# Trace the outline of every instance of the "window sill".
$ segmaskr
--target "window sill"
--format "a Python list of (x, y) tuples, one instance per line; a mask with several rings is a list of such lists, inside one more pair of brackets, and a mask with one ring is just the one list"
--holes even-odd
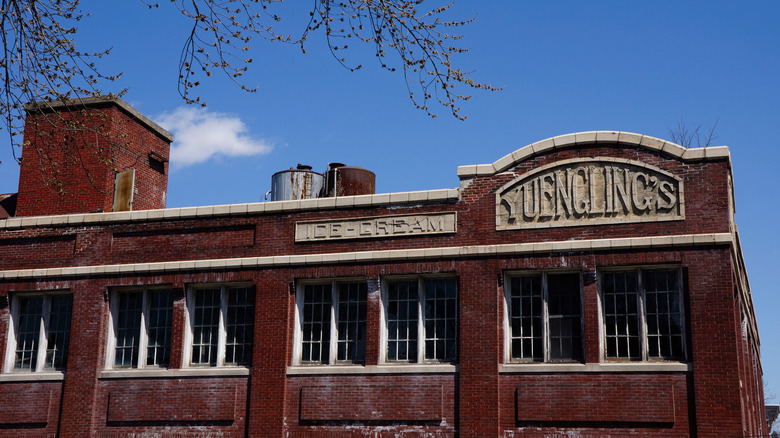
[(0, 374), (0, 382), (19, 382), (26, 381), (30, 382), (43, 381), (60, 381), (64, 380), (64, 372), (52, 371), (54, 372), (9, 372)]
[(408, 374), (441, 373), (448, 374), (458, 372), (458, 366), (450, 364), (409, 364), (397, 365), (384, 364), (367, 366), (355, 365), (323, 365), (301, 366), (291, 366), (287, 368), (287, 375), (338, 375), (361, 374)]
[(166, 378), (199, 377), (212, 377), (247, 376), (251, 373), (248, 367), (211, 367), (207, 368), (160, 369), (123, 369), (105, 370), (100, 373), (99, 379), (121, 379), (144, 378)]
[(503, 364), (499, 365), (499, 373), (504, 373), (508, 374), (515, 373), (594, 373), (623, 372), (685, 372), (692, 371), (692, 365), (688, 363), (662, 362), (638, 362), (634, 363), (589, 363), (585, 364), (577, 363), (519, 363)]

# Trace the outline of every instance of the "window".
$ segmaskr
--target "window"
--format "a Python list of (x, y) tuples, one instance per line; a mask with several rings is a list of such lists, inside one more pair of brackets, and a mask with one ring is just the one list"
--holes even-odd
[(579, 273), (530, 273), (509, 276), (508, 286), (505, 290), (508, 326), (506, 330), (507, 342), (506, 350), (510, 361), (521, 362), (560, 362), (583, 361), (581, 280)]
[(455, 278), (426, 278), (390, 280), (386, 284), (384, 300), (385, 332), (386, 343), (385, 360), (391, 362), (421, 363), (426, 362), (454, 362), (457, 357), (457, 282)]
[(7, 356), (6, 370), (17, 372), (34, 372), (62, 370), (66, 365), (72, 305), (72, 296), (68, 294), (44, 293), (42, 294), (22, 294), (14, 296), (11, 304), (12, 324), (10, 324), (11, 332), (7, 348)]
[(604, 272), (601, 276), (601, 297), (603, 308), (605, 356), (609, 359), (650, 360), (654, 359), (675, 360), (684, 360), (683, 316), (681, 302), (680, 269), (636, 269), (636, 270), (617, 272)]
[(251, 350), (253, 326), (253, 302), (254, 295), (248, 286), (218, 286), (196, 287), (190, 290), (188, 300), (190, 331), (188, 335), (188, 361), (191, 366), (249, 366), (251, 361)]
[(367, 289), (366, 282), (346, 282), (332, 281), (327, 283), (305, 284), (299, 285), (297, 298), (299, 326), (298, 341), (299, 350), (295, 352), (298, 364), (308, 364), (365, 363), (366, 335)]
[(173, 311), (173, 291), (169, 289), (152, 289), (150, 290), (133, 290), (115, 291), (111, 298), (112, 332), (109, 337), (108, 368), (126, 368), (169, 367), (171, 330)]

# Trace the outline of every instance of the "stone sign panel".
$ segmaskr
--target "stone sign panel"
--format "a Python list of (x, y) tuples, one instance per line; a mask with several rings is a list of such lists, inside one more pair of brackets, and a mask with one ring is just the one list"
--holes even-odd
[(413, 215), (355, 218), (340, 220), (309, 221), (296, 223), (295, 242), (306, 242), (345, 239), (374, 238), (425, 235), (452, 233), (456, 233), (456, 212), (447, 212), (445, 213), (437, 213)]
[(677, 220), (684, 220), (683, 182), (680, 178), (655, 166), (636, 161), (603, 157), (563, 160), (530, 171), (499, 189), (496, 194), (496, 226), (498, 230), (635, 222)]

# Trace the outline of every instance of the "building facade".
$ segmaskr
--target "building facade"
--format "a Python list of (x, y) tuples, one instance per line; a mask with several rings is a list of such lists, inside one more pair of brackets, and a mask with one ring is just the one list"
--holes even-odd
[(0, 224), (0, 436), (127, 437), (153, 436), (280, 437), (742, 437), (768, 434), (764, 415), (758, 332), (736, 226), (730, 157), (727, 147), (688, 149), (654, 138), (625, 132), (599, 131), (558, 136), (519, 149), (490, 164), (458, 167), (459, 187), (452, 189), (165, 209), (169, 134), (118, 99), (85, 100), (78, 112), (64, 104), (51, 110), (82, 117), (96, 113), (112, 122), (98, 125), (111, 166), (95, 167), (89, 188), (78, 175), (62, 178), (62, 195), (48, 188), (33, 154), (58, 136), (32, 135), (25, 150), (15, 213)]

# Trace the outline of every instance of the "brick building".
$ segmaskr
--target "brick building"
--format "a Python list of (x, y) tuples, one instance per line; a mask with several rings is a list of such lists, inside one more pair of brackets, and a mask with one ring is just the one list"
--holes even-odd
[[(45, 114), (30, 114), (16, 205), (0, 225), (0, 436), (127, 437), (151, 436), (386, 437), (741, 437), (768, 434), (764, 415), (758, 333), (734, 216), (731, 164), (728, 148), (687, 149), (649, 136), (604, 130), (559, 136), (518, 149), (490, 164), (458, 167), (460, 187), (452, 189), (165, 209), (169, 134), (119, 99), (88, 99), (79, 105), (53, 105), (51, 113), (91, 128), (86, 140), (34, 126)], [(69, 142), (80, 152), (78, 160), (65, 154), (57, 181), (50, 182), (42, 164), (49, 142)]]

